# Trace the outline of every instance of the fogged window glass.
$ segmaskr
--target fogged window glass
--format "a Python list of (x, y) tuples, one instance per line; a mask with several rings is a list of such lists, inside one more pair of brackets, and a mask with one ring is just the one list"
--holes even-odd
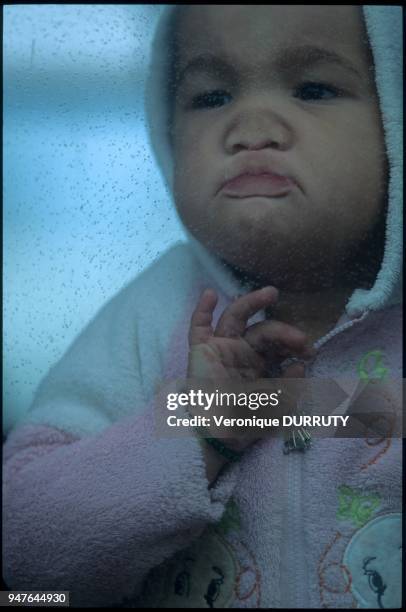
[(150, 42), (161, 5), (13, 5), (4, 8), (4, 363), (4, 425), (6, 431), (28, 407), (36, 386), (48, 369), (63, 353), (72, 340), (105, 301), (172, 244), (183, 237), (182, 230), (171, 208), (165, 188), (147, 142), (143, 104), (143, 95)]

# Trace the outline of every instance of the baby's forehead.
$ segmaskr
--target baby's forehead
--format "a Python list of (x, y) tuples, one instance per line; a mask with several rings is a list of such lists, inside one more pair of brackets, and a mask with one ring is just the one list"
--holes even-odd
[(178, 28), (178, 41), (180, 53), (189, 55), (198, 50), (225, 53), (230, 50), (240, 51), (249, 50), (259, 53), (268, 53), (282, 49), (286, 46), (314, 45), (327, 48), (340, 48), (362, 62), (368, 59), (367, 49), (368, 42), (362, 15), (362, 8), (358, 6), (339, 5), (335, 6), (311, 5), (191, 5), (182, 7)]
[(363, 21), (362, 7), (353, 5), (249, 5), (186, 5), (177, 8), (180, 19), (186, 27), (194, 26), (198, 29), (203, 28), (214, 33), (227, 32), (233, 24), (234, 28), (239, 22), (240, 26), (248, 32), (254, 25), (258, 36), (269, 27), (284, 25), (280, 33), (288, 35), (292, 30), (303, 31), (316, 35), (324, 30), (333, 34), (338, 28), (340, 32), (348, 32), (353, 25)]

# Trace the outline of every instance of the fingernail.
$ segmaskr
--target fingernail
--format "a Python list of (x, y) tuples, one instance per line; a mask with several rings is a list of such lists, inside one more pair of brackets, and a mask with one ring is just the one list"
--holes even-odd
[(275, 287), (271, 286), (267, 286), (262, 289), (262, 291), (267, 291), (268, 293), (271, 288), (272, 290), (273, 291), (271, 292), (276, 293), (276, 297), (280, 296), (279, 295), (279, 292)]

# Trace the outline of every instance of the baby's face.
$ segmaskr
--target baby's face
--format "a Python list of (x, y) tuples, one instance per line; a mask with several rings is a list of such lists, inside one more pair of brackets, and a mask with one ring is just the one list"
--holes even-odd
[[(345, 258), (353, 245), (363, 240), (378, 218), (386, 192), (386, 161), (384, 139), (370, 56), (360, 6), (236, 6), (187, 6), (181, 18), (179, 33), (180, 52), (173, 120), (173, 140), (175, 167), (175, 201), (182, 219), (191, 232), (214, 253), (251, 274), (269, 276), (280, 289), (312, 269), (316, 275)], [(223, 186), (226, 180), (251, 171), (274, 173), (289, 177), (290, 181), (275, 182), (268, 177), (245, 179), (234, 185)]]

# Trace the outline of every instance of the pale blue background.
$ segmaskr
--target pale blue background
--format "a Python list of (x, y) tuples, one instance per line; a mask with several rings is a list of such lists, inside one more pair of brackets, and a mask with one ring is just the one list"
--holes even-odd
[(3, 421), (5, 433), (20, 418), (30, 403), (35, 388), (52, 363), (61, 356), (75, 336), (105, 301), (172, 244), (184, 237), (147, 142), (142, 101), (149, 47), (154, 26), (162, 5), (15, 5), (4, 7), (4, 130), (3, 317), (4, 332), (3, 355)]

